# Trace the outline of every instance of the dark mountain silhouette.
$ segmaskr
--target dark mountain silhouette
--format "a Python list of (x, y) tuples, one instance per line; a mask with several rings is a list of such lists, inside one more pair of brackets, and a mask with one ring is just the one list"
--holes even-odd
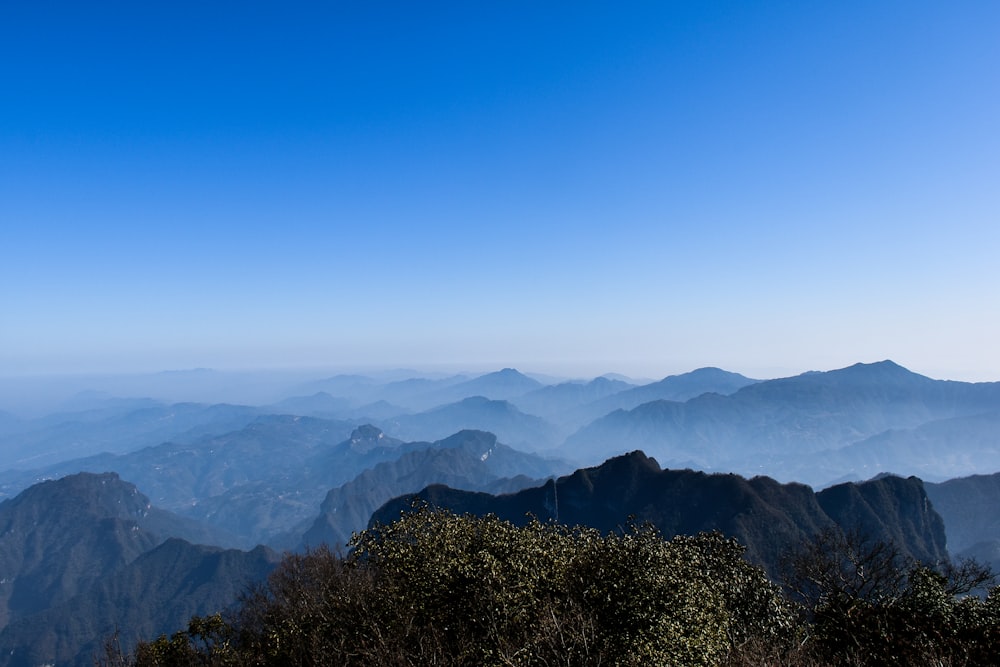
[(404, 440), (416, 440), (431, 441), (438, 440), (464, 429), (484, 430), (496, 434), (500, 440), (516, 448), (535, 452), (552, 448), (557, 442), (557, 432), (554, 426), (540, 417), (523, 413), (510, 402), (502, 400), (492, 400), (482, 396), (472, 396), (458, 402), (438, 407), (418, 414), (401, 416), (384, 424), (385, 430)]
[(692, 465), (704, 469), (723, 469), (753, 474), (762, 470), (785, 479), (798, 479), (820, 485), (845, 474), (843, 463), (817, 453), (839, 450), (891, 429), (913, 429), (932, 421), (968, 417), (1000, 409), (1000, 383), (978, 384), (933, 380), (909, 371), (889, 361), (857, 365), (848, 368), (750, 384), (731, 395), (705, 394), (682, 403), (662, 400), (646, 403), (630, 411), (618, 410), (590, 424), (567, 439), (561, 450), (568, 456), (591, 460), (639, 447), (671, 465)]
[[(775, 572), (781, 553), (831, 525), (847, 529), (859, 527), (874, 539), (895, 539), (904, 552), (923, 561), (935, 563), (947, 557), (943, 524), (928, 502), (919, 479), (880, 479), (831, 491), (823, 497), (802, 484), (781, 484), (765, 476), (748, 479), (732, 474), (709, 474), (687, 470), (662, 470), (655, 460), (640, 452), (634, 452), (533, 488), (505, 495), (460, 491), (441, 485), (430, 486), (416, 495), (436, 506), (479, 515), (490, 513), (522, 525), (530, 514), (541, 519), (592, 526), (604, 531), (619, 529), (633, 516), (638, 522), (650, 522), (667, 537), (717, 529), (748, 546), (748, 557)], [(388, 522), (409, 506), (411, 496), (403, 496), (386, 503), (373, 514), (372, 521)], [(882, 517), (881, 524), (870, 517)]]
[[(350, 482), (331, 490), (322, 503), (319, 516), (302, 537), (305, 544), (315, 546), (323, 542), (341, 548), (349, 539), (352, 533), (365, 527), (373, 511), (388, 500), (401, 494), (413, 493), (432, 483), (445, 483), (457, 488), (474, 489), (488, 489), (498, 492), (520, 489), (550, 475), (565, 469), (564, 465), (514, 450), (498, 442), (495, 435), (481, 431), (465, 430), (442, 440), (408, 452), (395, 460), (381, 463), (362, 473)], [(418, 443), (410, 443), (406, 448), (416, 448)]]
[(940, 514), (934, 510), (923, 482), (915, 477), (904, 478), (892, 475), (886, 475), (861, 483), (844, 483), (819, 491), (816, 495), (822, 510), (844, 529), (857, 530), (861, 536), (872, 536), (901, 545), (908, 554), (925, 563), (934, 564), (948, 560), (945, 524)]

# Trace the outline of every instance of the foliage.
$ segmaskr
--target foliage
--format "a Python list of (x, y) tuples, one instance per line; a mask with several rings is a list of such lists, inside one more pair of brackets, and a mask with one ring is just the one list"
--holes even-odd
[(824, 665), (992, 665), (1000, 653), (1000, 588), (978, 597), (993, 580), (989, 570), (970, 562), (933, 569), (904, 558), (892, 544), (834, 531), (822, 533), (785, 559), (785, 593), (745, 559), (741, 545), (714, 532), (665, 540), (651, 527), (630, 525), (614, 534), (532, 520), (521, 528), (492, 516), (458, 515), (421, 506), (392, 522), (354, 536), (351, 555), (341, 559), (324, 547), (305, 554), (288, 554), (266, 583), (245, 595), (233, 617), (193, 618), (187, 630), (140, 646), (130, 660), (105, 661), (115, 666), (244, 665), (541, 665), (761, 665), (806, 667)]
[(802, 547), (786, 561), (786, 583), (793, 597), (800, 603), (809, 623), (811, 653), (827, 664), (872, 665), (966, 665), (993, 664), (1000, 648), (1000, 618), (996, 588), (984, 600), (969, 593), (983, 588), (994, 580), (988, 569), (971, 562), (936, 569), (905, 559), (891, 543), (867, 540), (859, 534), (827, 531)]
[(136, 654), (138, 665), (243, 664), (266, 665), (584, 665), (717, 665), (732, 648), (752, 639), (774, 641), (789, 634), (793, 627), (791, 610), (761, 570), (742, 560), (742, 546), (715, 533), (664, 541), (653, 528), (634, 526), (606, 536), (592, 529), (532, 521), (520, 528), (494, 517), (461, 516), (423, 507), (355, 536), (351, 556), (341, 560), (324, 547), (303, 555), (288, 555), (266, 584), (246, 596), (236, 616), (225, 624), (198, 619), (187, 631), (140, 646)]

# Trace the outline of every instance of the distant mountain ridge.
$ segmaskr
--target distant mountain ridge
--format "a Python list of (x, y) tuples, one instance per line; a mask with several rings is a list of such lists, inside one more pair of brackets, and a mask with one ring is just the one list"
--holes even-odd
[[(125, 453), (105, 453), (28, 470), (0, 470), (0, 493), (15, 494), (37, 481), (82, 471), (115, 471), (138, 484), (160, 506), (217, 527), (217, 544), (246, 547), (274, 539), (285, 545), (291, 529), (314, 519), (324, 495), (372, 466), (407, 454), (406, 443), (434, 443), (466, 428), (494, 432), (503, 444), (588, 466), (625, 451), (642, 448), (669, 467), (734, 472), (807, 482), (817, 487), (887, 471), (937, 480), (1000, 467), (1000, 383), (975, 384), (932, 380), (887, 361), (761, 382), (710, 366), (638, 386), (607, 378), (545, 385), (512, 368), (477, 376), (406, 377), (397, 371), (379, 376), (334, 376), (311, 387), (357, 393), (352, 396), (297, 393), (264, 407), (185, 404), (164, 405), (147, 399), (123, 399), (96, 394), (77, 397), (77, 404), (97, 406), (66, 421), (66, 415), (32, 420), (6, 419), (0, 445), (28, 446), (52, 440), (54, 449), (73, 451), (77, 426), (83, 439), (112, 439), (107, 448)], [(370, 423), (385, 438), (363, 452), (344, 444), (353, 430)], [(366, 420), (266, 413), (274, 408), (328, 415), (379, 413), (381, 418)], [(180, 429), (177, 437), (142, 448), (136, 445)], [(417, 411), (386, 402), (386, 398), (431, 407)], [(600, 414), (606, 407), (636, 403), (656, 396), (650, 401)]]
[(590, 407), (592, 411), (606, 414), (619, 409), (629, 410), (654, 400), (664, 400), (683, 402), (707, 393), (729, 395), (747, 386), (760, 382), (737, 373), (730, 372), (714, 367), (704, 367), (685, 373), (668, 376), (659, 381), (621, 391), (594, 403)]
[(6, 463), (5, 468), (35, 468), (65, 460), (103, 453), (124, 453), (167, 441), (188, 442), (210, 433), (239, 429), (261, 414), (260, 408), (225, 404), (163, 403), (146, 399), (131, 400), (115, 399), (103, 402), (103, 407), (74, 412), (58, 413), (41, 418), (20, 421), (12, 432), (2, 434), (2, 450)]
[[(785, 479), (794, 479), (820, 485), (855, 469), (850, 462), (829, 466), (820, 452), (832, 453), (893, 429), (913, 429), (932, 421), (965, 417), (1000, 410), (1000, 383), (966, 383), (935, 380), (913, 373), (890, 361), (885, 361), (749, 384), (730, 395), (704, 394), (683, 402), (659, 400), (643, 404), (631, 410), (617, 410), (579, 430), (564, 442), (562, 452), (575, 452), (577, 460), (598, 459), (638, 447), (671, 465), (693, 465), (706, 470), (730, 470), (752, 475), (762, 472)], [(911, 461), (896, 459), (904, 467), (895, 471), (911, 475), (910, 465), (919, 463), (915, 456)]]
[(497, 435), (502, 441), (522, 450), (537, 452), (550, 449), (557, 444), (557, 433), (550, 423), (539, 417), (522, 412), (511, 402), (473, 395), (454, 403), (447, 404), (416, 414), (401, 416), (391, 421), (383, 422), (387, 431), (405, 440), (419, 440), (428, 441), (439, 440), (464, 429), (488, 431)]

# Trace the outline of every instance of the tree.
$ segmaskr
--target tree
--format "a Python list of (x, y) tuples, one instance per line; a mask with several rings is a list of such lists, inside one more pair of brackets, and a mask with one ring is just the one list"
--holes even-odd
[(794, 630), (790, 607), (760, 569), (744, 561), (742, 546), (715, 533), (665, 540), (650, 526), (631, 526), (606, 536), (592, 529), (531, 521), (522, 528), (494, 517), (460, 516), (421, 505), (394, 522), (364, 531), (353, 538), (351, 555), (341, 559), (324, 548), (301, 555), (288, 555), (264, 585), (246, 595), (233, 619), (205, 633), (202, 627), (140, 647), (138, 664), (369, 665), (714, 665), (746, 642), (780, 642)]
[(971, 593), (994, 582), (990, 569), (973, 562), (931, 567), (903, 557), (892, 543), (864, 538), (860, 533), (828, 530), (800, 547), (783, 562), (785, 584), (793, 599), (801, 605), (808, 627), (811, 652), (826, 664), (871, 665), (973, 665), (993, 663), (999, 649), (1000, 606), (992, 600), (997, 594), (995, 588), (985, 601)]

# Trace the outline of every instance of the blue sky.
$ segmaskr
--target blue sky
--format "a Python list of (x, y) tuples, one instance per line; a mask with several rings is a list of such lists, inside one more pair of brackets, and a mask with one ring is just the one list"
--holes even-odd
[(615, 371), (654, 377), (710, 364), (765, 377), (890, 358), (933, 377), (1000, 381), (1000, 33), (1000, 3), (880, 2), (420, 3), (60, 3), (41, 0), (0, 6), (0, 375), (188, 368), (365, 367), (518, 368), (581, 375)]

